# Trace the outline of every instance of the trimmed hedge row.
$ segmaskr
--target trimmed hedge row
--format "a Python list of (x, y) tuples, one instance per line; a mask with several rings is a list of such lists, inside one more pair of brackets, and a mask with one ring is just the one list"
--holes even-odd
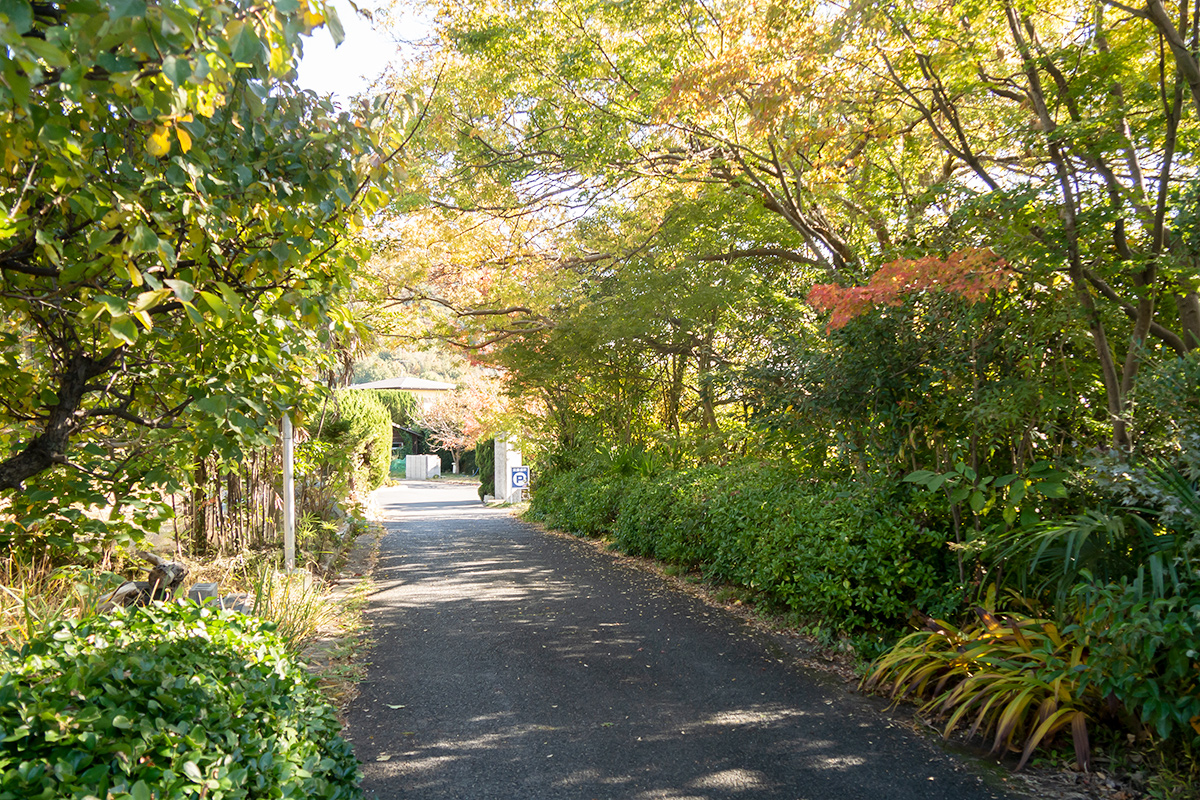
[(549, 524), (585, 536), (611, 535), (623, 551), (703, 570), (708, 578), (753, 589), (771, 602), (789, 607), (801, 616), (842, 631), (895, 626), (907, 619), (913, 607), (936, 613), (957, 607), (951, 558), (943, 534), (923, 528), (881, 493), (852, 483), (837, 485), (804, 483), (788, 470), (755, 462), (724, 468), (708, 467), (662, 473), (648, 479), (614, 475), (598, 467), (583, 467), (543, 476), (532, 499), (531, 514)]
[(269, 624), (234, 612), (220, 612), (191, 603), (159, 605), (64, 623), (50, 635), (0, 655), (0, 800), (115, 798), (122, 800), (301, 798), (308, 800), (353, 800), (360, 797), (358, 763), (349, 744), (341, 738), (335, 713), (304, 668), (287, 656), (283, 643)]

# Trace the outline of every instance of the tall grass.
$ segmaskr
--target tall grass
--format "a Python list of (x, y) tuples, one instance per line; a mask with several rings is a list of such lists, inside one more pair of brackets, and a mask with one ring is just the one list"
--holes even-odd
[(111, 573), (77, 567), (55, 567), (48, 558), (31, 562), (11, 556), (0, 562), (0, 646), (17, 647), (56, 628), (66, 619), (77, 619), (94, 614), (105, 595), (122, 582), (122, 578)]
[(261, 564), (255, 574), (252, 589), (254, 615), (276, 624), (278, 633), (285, 639), (291, 649), (297, 652), (320, 635), (337, 631), (340, 623), (340, 609), (327, 590), (309, 572), (297, 571), (289, 574), (280, 572), (270, 564)]

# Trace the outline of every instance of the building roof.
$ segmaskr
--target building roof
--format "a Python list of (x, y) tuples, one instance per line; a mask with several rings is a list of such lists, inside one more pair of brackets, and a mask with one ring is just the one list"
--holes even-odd
[(409, 391), (448, 391), (457, 388), (455, 384), (410, 377), (401, 377), (351, 385), (345, 388), (354, 389), (379, 389)]

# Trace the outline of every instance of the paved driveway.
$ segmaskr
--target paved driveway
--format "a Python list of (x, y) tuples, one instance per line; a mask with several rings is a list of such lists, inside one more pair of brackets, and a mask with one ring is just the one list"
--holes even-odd
[(732, 617), (670, 587), (653, 575), (624, 565), (582, 543), (540, 532), (500, 511), (482, 508), (471, 486), (408, 481), (379, 495), (389, 517), (369, 613), (375, 639), (367, 678), (349, 712), (348, 734), (364, 764), (367, 797), (480, 800), (771, 798), (794, 800), (864, 800), (870, 798), (969, 800), (1002, 797), (992, 777), (878, 714), (878, 702), (848, 693), (836, 680), (783, 663), (777, 646)]

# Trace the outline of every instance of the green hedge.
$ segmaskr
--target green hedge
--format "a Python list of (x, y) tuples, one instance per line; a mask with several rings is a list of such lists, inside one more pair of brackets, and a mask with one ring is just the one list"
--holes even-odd
[(172, 800), (206, 796), (230, 799), (278, 797), (335, 800), (361, 798), (357, 761), (349, 744), (341, 738), (335, 714), (305, 669), (286, 655), (284, 644), (269, 624), (234, 612), (222, 612), (188, 603), (150, 606), (64, 624), (50, 635), (0, 657), (0, 800), (107, 797), (137, 800)]
[(420, 405), (415, 395), (407, 391), (385, 390), (355, 389), (354, 391), (375, 399), (388, 410), (392, 422), (403, 427), (413, 427), (419, 411)]
[(611, 534), (622, 551), (700, 569), (711, 579), (751, 588), (771, 602), (789, 607), (801, 616), (842, 631), (900, 625), (915, 607), (936, 613), (956, 606), (952, 565), (943, 534), (922, 528), (883, 494), (850, 482), (843, 485), (806, 483), (787, 470), (756, 462), (721, 468), (710, 467), (661, 473), (648, 479), (614, 475), (598, 467), (585, 467), (544, 475), (532, 500), (532, 514), (550, 524), (583, 535)]
[(478, 493), (481, 500), (487, 495), (495, 496), (494, 465), (495, 442), (494, 438), (487, 438), (477, 441), (475, 449), (475, 461), (479, 470), (480, 482)]
[(355, 488), (368, 490), (380, 487), (388, 477), (391, 462), (392, 418), (387, 408), (370, 392), (359, 390), (339, 390), (336, 395), (337, 409), (334, 415), (335, 424), (331, 429), (339, 432), (338, 444), (347, 448), (347, 457), (351, 460), (347, 467), (355, 472)]

